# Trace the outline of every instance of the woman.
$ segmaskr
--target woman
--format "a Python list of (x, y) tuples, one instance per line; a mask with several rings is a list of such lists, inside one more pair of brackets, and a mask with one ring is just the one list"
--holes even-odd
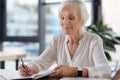
[[(83, 77), (105, 77), (109, 76), (110, 72), (110, 68), (108, 64), (108, 62), (104, 54), (102, 40), (98, 35), (87, 32), (84, 32), (82, 29), (84, 25), (88, 19), (88, 14), (86, 8), (84, 4), (81, 0), (65, 0), (67, 1), (63, 1), (60, 7), (59, 12), (60, 21), (62, 28), (63, 34), (57, 35), (55, 36), (48, 47), (37, 59), (34, 60), (29, 64), (25, 66), (28, 68), (28, 72), (30, 75), (33, 74), (37, 73), (42, 70), (47, 69), (51, 66), (55, 60), (58, 66), (54, 68), (57, 71), (52, 74), (48, 76), (53, 77), (78, 77), (76, 76)], [(19, 72), (21, 76), (27, 76), (22, 66), (22, 64), (19, 68)]]

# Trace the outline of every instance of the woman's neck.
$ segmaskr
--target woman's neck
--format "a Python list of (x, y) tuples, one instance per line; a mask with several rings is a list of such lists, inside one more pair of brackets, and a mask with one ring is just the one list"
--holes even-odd
[(81, 32), (77, 33), (75, 35), (75, 33), (71, 35), (69, 35), (68, 43), (72, 44), (75, 45), (73, 44), (78, 44), (80, 39), (83, 37), (84, 33), (85, 32)]

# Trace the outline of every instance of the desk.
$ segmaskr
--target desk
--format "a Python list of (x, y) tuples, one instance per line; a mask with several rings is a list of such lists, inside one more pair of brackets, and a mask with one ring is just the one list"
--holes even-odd
[(8, 60), (16, 60), (16, 70), (18, 70), (19, 58), (23, 58), (27, 55), (24, 53), (10, 53), (4, 52), (0, 52), (0, 57), (1, 67), (0, 68), (3, 69), (5, 68), (5, 61)]
[[(4, 77), (5, 78), (7, 78), (4, 80), (28, 80), (28, 79), (16, 79), (20, 77), (21, 77), (18, 72), (17, 70), (10, 70), (4, 69), (0, 69), (0, 78)], [(60, 79), (52, 78), (45, 77), (41, 78), (36, 80), (58, 80)], [(29, 80), (32, 80), (30, 78)], [(0, 79), (1, 80), (2, 80), (4, 79)], [(1, 76), (2, 76), (3, 77), (1, 77)]]
[(108, 79), (96, 78), (63, 78), (61, 79), (51, 78), (44, 77), (36, 80), (110, 80), (112, 79)]
[[(16, 78), (20, 76), (18, 73), (18, 71), (14, 70), (12, 70), (0, 69), (0, 77), (1, 75), (4, 76), (6, 79), (7, 77), (7, 80), (15, 79)], [(59, 79), (46, 77), (41, 78), (36, 80), (110, 80), (112, 79), (108, 79), (98, 78), (87, 78), (73, 77), (67, 77)], [(23, 80), (25, 80), (24, 78)], [(120, 80), (119, 78), (118, 80)], [(11, 75), (11, 73), (12, 73), (12, 74)]]
[(63, 78), (59, 80), (110, 80), (112, 79), (108, 79), (98, 78), (74, 78), (70, 77), (72, 78), (68, 77), (69, 78)]

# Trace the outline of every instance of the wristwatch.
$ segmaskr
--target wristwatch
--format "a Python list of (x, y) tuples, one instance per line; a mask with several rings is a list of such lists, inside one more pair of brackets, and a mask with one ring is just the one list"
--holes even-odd
[(83, 68), (78, 68), (77, 75), (78, 77), (82, 77), (83, 72), (82, 69)]

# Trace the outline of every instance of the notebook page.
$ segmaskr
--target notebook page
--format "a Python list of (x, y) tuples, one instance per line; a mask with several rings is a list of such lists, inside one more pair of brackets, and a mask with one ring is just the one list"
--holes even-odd
[(18, 73), (18, 71), (10, 70), (0, 69), (0, 76), (1, 76), (7, 79), (13, 79), (11, 78), (21, 77)]
[(7, 80), (14, 79), (21, 79), (34, 78), (36, 79), (39, 78), (46, 76), (54, 72), (56, 71), (54, 70), (46, 70), (40, 71), (40, 73), (32, 75), (33, 76), (27, 77), (21, 77), (18, 72), (18, 71), (9, 70), (1, 69), (0, 70), (0, 76), (6, 78)]
[(54, 70), (53, 70), (47, 69), (49, 70), (44, 70), (39, 72), (38, 74), (34, 74), (34, 79), (37, 79), (48, 75), (56, 71)]

